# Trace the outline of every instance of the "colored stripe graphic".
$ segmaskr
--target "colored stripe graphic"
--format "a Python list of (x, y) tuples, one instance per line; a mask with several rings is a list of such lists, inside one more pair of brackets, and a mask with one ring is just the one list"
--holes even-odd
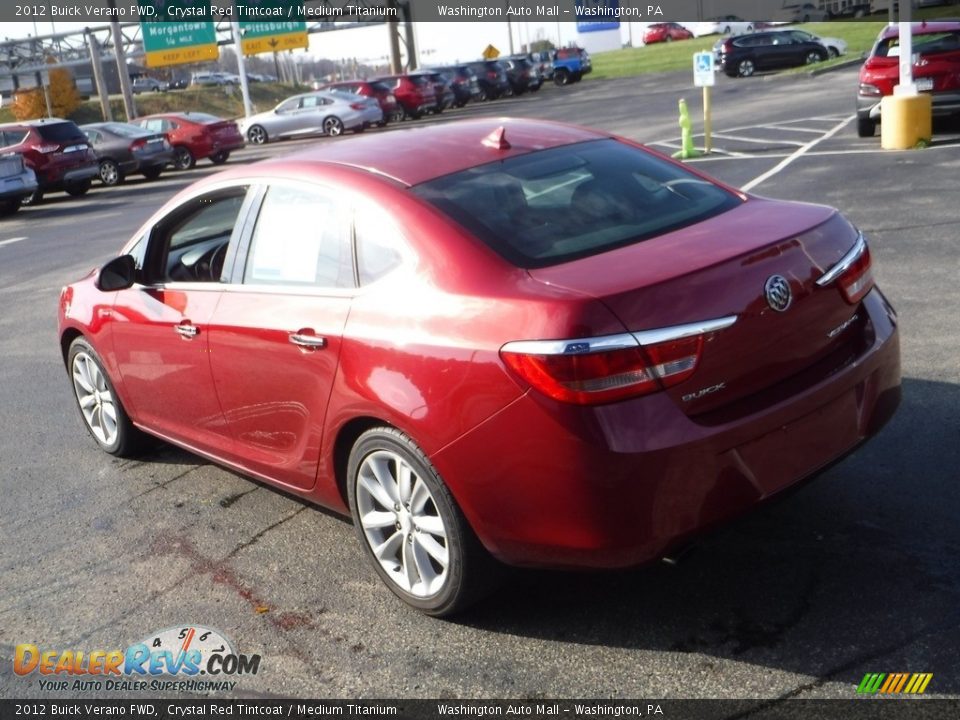
[(923, 694), (933, 677), (933, 673), (867, 673), (857, 688), (857, 694), (873, 694), (877, 693), (884, 694)]

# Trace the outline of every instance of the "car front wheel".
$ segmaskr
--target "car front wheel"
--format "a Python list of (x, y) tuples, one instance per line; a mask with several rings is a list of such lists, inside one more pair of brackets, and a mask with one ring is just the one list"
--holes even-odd
[(115, 161), (109, 159), (105, 159), (100, 161), (99, 172), (99, 176), (102, 183), (107, 186), (114, 186), (119, 184), (123, 181), (123, 177), (120, 171), (119, 167)]
[(347, 473), (349, 502), (357, 534), (379, 576), (394, 593), (408, 604), (429, 615), (446, 616), (461, 610), (493, 589), (498, 566), (476, 538), (439, 475), (419, 447), (405, 434), (391, 427), (378, 427), (361, 434), (351, 451)]
[(68, 355), (68, 367), (79, 411), (87, 429), (99, 446), (107, 453), (122, 457), (130, 456), (142, 448), (145, 437), (130, 421), (104, 369), (98, 354), (84, 338), (77, 338), (71, 343)]
[(256, 145), (261, 145), (268, 142), (268, 133), (261, 125), (254, 125), (247, 130), (247, 137), (250, 143)]

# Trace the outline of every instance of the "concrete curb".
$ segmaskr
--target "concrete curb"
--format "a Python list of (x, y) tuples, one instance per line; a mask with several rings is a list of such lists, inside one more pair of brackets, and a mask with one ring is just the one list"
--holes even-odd
[(864, 63), (866, 59), (864, 56), (858, 56), (825, 68), (814, 69), (809, 71), (807, 75), (814, 77), (834, 71), (857, 65), (860, 65)]

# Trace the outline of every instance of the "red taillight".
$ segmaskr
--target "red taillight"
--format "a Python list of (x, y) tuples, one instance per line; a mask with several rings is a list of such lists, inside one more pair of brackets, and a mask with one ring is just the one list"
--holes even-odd
[(868, 245), (862, 233), (860, 233), (853, 248), (841, 258), (841, 260), (816, 281), (817, 285), (823, 287), (836, 282), (847, 302), (851, 304), (856, 304), (874, 287), (874, 280), (872, 274), (872, 261)]
[(130, 147), (131, 151), (136, 151), (141, 150), (146, 147), (147, 143), (146, 139), (138, 139), (133, 142)]
[[(607, 403), (657, 392), (685, 381), (694, 373), (702, 351), (703, 333), (640, 346), (634, 334), (574, 341), (541, 341), (509, 343), (502, 348), (501, 356), (506, 365), (531, 386), (549, 397), (562, 402), (585, 405)], [(724, 319), (725, 327), (733, 322), (735, 318)], [(691, 325), (675, 329), (684, 332)]]
[(60, 150), (60, 144), (47, 143), (45, 144), (40, 144), (33, 147), (38, 152), (42, 154), (49, 154)]
[(364, 103), (360, 103), (358, 102), (356, 103), (351, 103), (350, 106), (352, 109), (358, 111), (363, 110), (367, 107)]
[(498, 73), (496, 71), (490, 70), (487, 73), (488, 78), (491, 79), (495, 79), (498, 77)]

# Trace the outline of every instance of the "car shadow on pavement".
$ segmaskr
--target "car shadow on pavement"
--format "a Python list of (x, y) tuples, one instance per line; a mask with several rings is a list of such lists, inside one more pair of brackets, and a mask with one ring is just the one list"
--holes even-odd
[(955, 666), (955, 651), (960, 637), (960, 525), (956, 521), (960, 497), (957, 469), (960, 465), (960, 385), (905, 378), (903, 402), (896, 416), (878, 437), (802, 489), (707, 538), (677, 566), (658, 564), (644, 569), (601, 573), (517, 572), (499, 593), (455, 621), (487, 631), (571, 643), (714, 656), (815, 676), (814, 686), (826, 682), (858, 683), (865, 672), (934, 672), (939, 694), (960, 692), (960, 678), (944, 674)]

